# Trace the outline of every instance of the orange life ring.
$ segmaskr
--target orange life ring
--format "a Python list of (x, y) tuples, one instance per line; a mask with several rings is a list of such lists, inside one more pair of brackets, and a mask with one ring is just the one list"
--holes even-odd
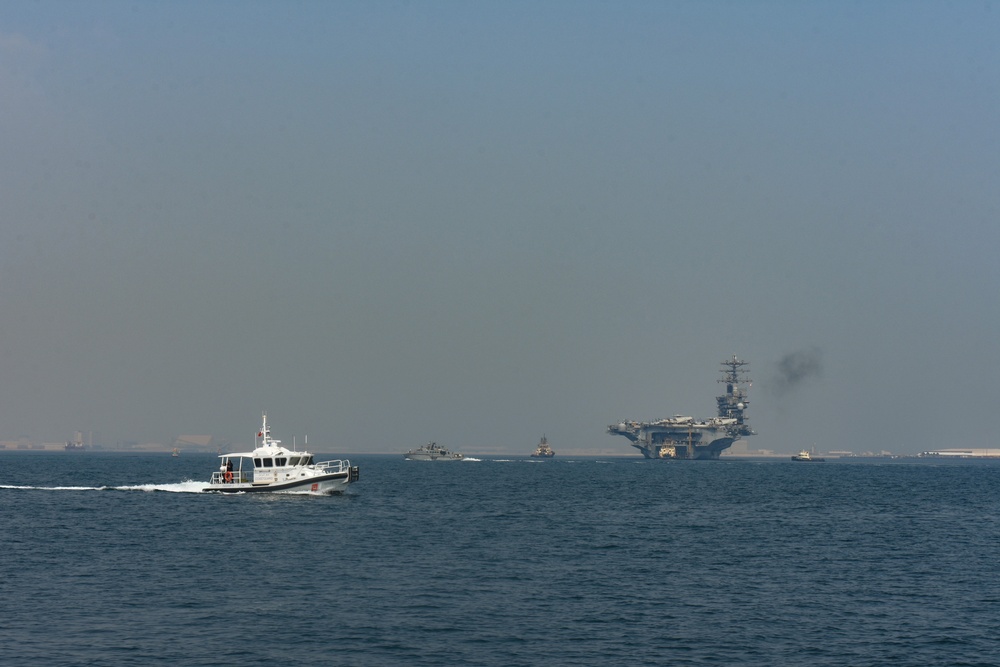
[(227, 470), (224, 475), (225, 482), (230, 484), (233, 480), (233, 475), (232, 471)]

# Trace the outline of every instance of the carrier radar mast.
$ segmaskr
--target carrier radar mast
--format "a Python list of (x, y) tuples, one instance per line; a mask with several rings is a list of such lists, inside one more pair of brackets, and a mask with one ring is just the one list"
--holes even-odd
[(753, 384), (748, 375), (748, 369), (749, 363), (733, 355), (732, 359), (721, 362), (723, 377), (717, 381), (726, 385), (726, 391), (724, 395), (717, 397), (718, 409), (718, 416), (723, 419), (736, 419), (735, 424), (728, 426), (726, 430), (737, 439), (742, 436), (755, 434), (745, 421), (744, 412), (749, 405), (747, 390)]

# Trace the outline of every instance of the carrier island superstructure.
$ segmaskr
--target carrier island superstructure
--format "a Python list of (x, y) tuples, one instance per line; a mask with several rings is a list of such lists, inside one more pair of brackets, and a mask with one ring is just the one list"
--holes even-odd
[(608, 426), (608, 434), (625, 436), (647, 459), (718, 459), (721, 453), (742, 437), (755, 434), (746, 421), (745, 412), (749, 404), (747, 393), (750, 383), (748, 376), (748, 363), (735, 356), (722, 362), (722, 378), (717, 381), (726, 385), (725, 393), (717, 397), (718, 416), (702, 420), (680, 415), (649, 422), (624, 421)]

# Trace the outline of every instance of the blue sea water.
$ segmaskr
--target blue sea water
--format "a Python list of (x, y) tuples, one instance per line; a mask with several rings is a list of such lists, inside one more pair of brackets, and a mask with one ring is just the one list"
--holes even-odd
[(362, 478), (341, 497), (235, 496), (196, 492), (217, 464), (213, 456), (91, 453), (0, 453), (0, 530), (5, 548), (0, 563), (0, 660), (6, 665), (838, 665), (995, 665), (1000, 663), (1000, 463), (911, 461), (802, 464), (785, 461), (660, 462), (621, 458), (494, 459), (441, 463), (403, 461), (400, 456), (353, 456)]

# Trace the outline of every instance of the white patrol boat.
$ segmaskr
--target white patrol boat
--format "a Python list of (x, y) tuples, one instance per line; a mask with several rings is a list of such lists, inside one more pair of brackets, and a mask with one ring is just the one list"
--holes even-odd
[(271, 439), (265, 413), (262, 418), (262, 426), (255, 439), (255, 449), (251, 452), (220, 455), (221, 463), (220, 470), (213, 474), (208, 486), (203, 490), (230, 493), (252, 493), (259, 492), (284, 493), (329, 494), (341, 492), (351, 483), (359, 479), (359, 470), (357, 466), (351, 466), (349, 460), (334, 460), (316, 463), (308, 451), (293, 451), (281, 446), (281, 440)]

